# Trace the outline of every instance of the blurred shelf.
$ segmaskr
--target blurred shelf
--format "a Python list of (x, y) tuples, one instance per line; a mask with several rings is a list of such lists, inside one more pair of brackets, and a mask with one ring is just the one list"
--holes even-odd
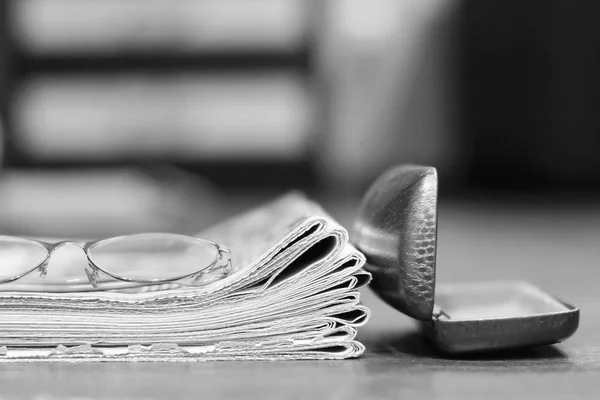
[(5, 69), (0, 77), (1, 114), (5, 121), (7, 150), (3, 163), (17, 168), (58, 170), (145, 165), (175, 164), (204, 175), (223, 186), (305, 186), (314, 183), (310, 138), (316, 129), (315, 96), (311, 88), (315, 6), (303, 0), (102, 0), (93, 1), (65, 0), (12, 0), (0, 3), (0, 11), (7, 23), (2, 26), (0, 54)]
[(147, 52), (188, 54), (205, 51), (223, 53), (246, 51), (263, 51), (290, 52), (302, 45), (309, 31), (309, 3), (302, 0), (179, 0), (174, 2), (167, 0), (101, 0), (91, 1), (69, 0), (12, 0), (11, 5), (12, 30), (19, 47), (31, 54), (61, 54), (75, 52), (88, 55)]
[(304, 86), (301, 76), (288, 73), (209, 74), (81, 75), (74, 77), (42, 77), (31, 79), (14, 94), (13, 119), (14, 144), (28, 159), (77, 161), (94, 160), (121, 160), (129, 157), (192, 160), (220, 159), (225, 160), (291, 160), (302, 158), (308, 150), (312, 119), (310, 94)]

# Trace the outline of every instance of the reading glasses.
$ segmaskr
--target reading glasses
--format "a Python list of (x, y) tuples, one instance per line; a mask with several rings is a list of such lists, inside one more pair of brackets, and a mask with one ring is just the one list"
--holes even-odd
[(67, 245), (73, 245), (82, 249), (88, 259), (85, 269), (87, 279), (65, 279), (42, 284), (18, 285), (18, 290), (48, 291), (53, 292), (118, 289), (149, 285), (172, 284), (187, 286), (203, 286), (228, 276), (232, 270), (230, 253), (227, 248), (210, 241), (190, 236), (170, 233), (142, 233), (86, 242), (72, 241), (63, 241), (51, 243), (22, 237), (0, 236), (0, 291), (17, 290), (13, 288), (21, 279), (38, 271), (41, 277), (45, 277), (48, 271), (48, 263), (57, 249)]

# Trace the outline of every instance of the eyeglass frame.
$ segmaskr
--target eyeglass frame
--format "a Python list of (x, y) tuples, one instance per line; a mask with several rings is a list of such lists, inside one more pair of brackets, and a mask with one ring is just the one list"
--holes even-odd
[[(221, 265), (218, 260), (223, 260), (226, 274), (227, 277), (232, 270), (231, 253), (227, 247), (208, 240), (192, 236), (162, 232), (141, 233), (143, 234), (172, 235), (183, 236), (187, 238), (191, 238), (203, 243), (213, 246), (217, 251), (215, 258), (210, 264), (197, 271), (172, 278), (160, 278), (147, 280), (130, 278), (123, 277), (105, 270), (92, 261), (90, 256), (90, 252), (95, 247), (106, 242), (134, 236), (142, 234), (121, 235), (87, 242), (68, 240), (51, 243), (26, 237), (16, 236), (0, 235), (0, 240), (4, 238), (19, 239), (25, 240), (40, 245), (46, 249), (47, 253), (46, 258), (40, 263), (33, 268), (25, 272), (7, 279), (0, 279), (0, 285), (11, 283), (17, 281), (39, 269), (40, 275), (42, 277), (47, 276), (47, 266), (51, 259), (54, 252), (65, 245), (73, 245), (82, 249), (88, 261), (88, 266), (84, 269), (89, 282), (94, 289), (103, 290), (98, 288), (98, 279), (102, 273), (119, 282), (133, 284), (132, 286), (170, 284), (180, 284), (186, 286), (194, 286), (194, 285), (183, 283), (186, 279), (193, 278), (192, 282), (198, 280), (207, 270), (211, 270), (218, 265)], [(124, 287), (130, 287), (129, 284)], [(107, 287), (108, 290), (113, 288)], [(111, 282), (103, 282), (107, 284)]]

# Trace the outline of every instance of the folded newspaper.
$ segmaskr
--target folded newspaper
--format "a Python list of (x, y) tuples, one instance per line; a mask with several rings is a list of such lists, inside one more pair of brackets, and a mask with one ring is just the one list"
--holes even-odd
[(369, 317), (369, 310), (361, 304), (358, 289), (369, 282), (371, 275), (362, 269), (365, 259), (348, 241), (348, 233), (317, 204), (298, 194), (294, 193), (229, 220), (197, 235), (227, 246), (231, 249), (233, 271), (228, 277), (200, 288), (168, 286), (133, 292), (89, 292), (65, 293), (0, 292), (0, 362), (181, 361), (230, 360), (340, 359), (360, 356), (365, 347), (355, 339), (358, 327), (366, 323)]

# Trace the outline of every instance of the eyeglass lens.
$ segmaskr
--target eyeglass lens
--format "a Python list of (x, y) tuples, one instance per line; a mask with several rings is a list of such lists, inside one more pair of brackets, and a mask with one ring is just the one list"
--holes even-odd
[(125, 278), (142, 281), (170, 279), (195, 273), (209, 266), (219, 258), (219, 251), (213, 244), (190, 237), (176, 234), (156, 233), (125, 236), (105, 240), (94, 246), (89, 251), (89, 257), (98, 267), (109, 273)]
[(41, 264), (46, 258), (48, 254), (48, 250), (44, 247), (36, 242), (21, 238), (3, 237), (0, 240), (0, 281), (10, 279), (21, 275), (28, 272), (32, 269)]

